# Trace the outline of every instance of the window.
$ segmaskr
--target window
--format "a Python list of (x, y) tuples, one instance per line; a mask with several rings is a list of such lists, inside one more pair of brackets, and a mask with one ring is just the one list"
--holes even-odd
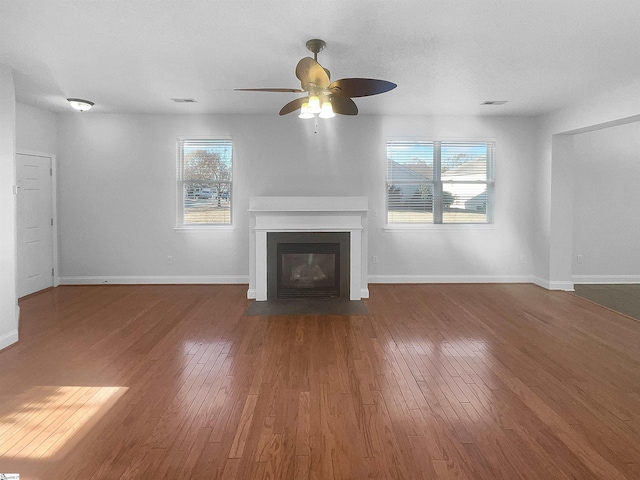
[(230, 139), (178, 139), (177, 193), (178, 205), (177, 226), (196, 226), (231, 225), (232, 161), (232, 143)]
[(494, 144), (490, 142), (393, 141), (387, 141), (387, 224), (449, 224), (492, 223), (494, 179)]

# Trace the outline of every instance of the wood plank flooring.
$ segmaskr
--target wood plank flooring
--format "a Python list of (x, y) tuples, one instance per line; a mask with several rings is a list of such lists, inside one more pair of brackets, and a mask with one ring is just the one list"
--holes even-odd
[(367, 316), (243, 316), (248, 303), (245, 285), (113, 286), (63, 286), (21, 300), (20, 343), (0, 352), (0, 473), (21, 473), (21, 480), (78, 479), (464, 479), (468, 480), (525, 479), (640, 479), (640, 322), (599, 307), (572, 294), (548, 291), (532, 285), (371, 285)]

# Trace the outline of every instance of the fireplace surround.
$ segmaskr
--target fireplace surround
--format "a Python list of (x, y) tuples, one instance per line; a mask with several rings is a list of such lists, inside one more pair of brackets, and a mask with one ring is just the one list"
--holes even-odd
[(308, 234), (342, 234), (341, 240), (323, 241), (318, 243), (340, 243), (346, 253), (340, 255), (341, 292), (340, 297), (352, 300), (358, 300), (369, 297), (367, 281), (367, 223), (368, 201), (367, 197), (250, 197), (249, 212), (250, 216), (249, 288), (247, 296), (258, 301), (277, 298), (277, 290), (273, 290), (273, 277), (270, 281), (269, 270), (273, 276), (273, 267), (269, 268), (268, 254), (269, 246), (268, 237), (277, 238), (279, 234), (301, 234), (296, 240), (305, 238), (301, 241), (279, 243), (301, 243), (310, 242)]

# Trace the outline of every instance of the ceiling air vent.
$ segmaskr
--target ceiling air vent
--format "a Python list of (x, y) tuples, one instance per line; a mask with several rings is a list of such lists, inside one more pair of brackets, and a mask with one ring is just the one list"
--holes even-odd
[(486, 101), (480, 104), (483, 105), (503, 105), (507, 103), (507, 101), (499, 101), (496, 100), (492, 101)]
[(195, 99), (191, 98), (171, 98), (171, 100), (177, 103), (197, 103)]

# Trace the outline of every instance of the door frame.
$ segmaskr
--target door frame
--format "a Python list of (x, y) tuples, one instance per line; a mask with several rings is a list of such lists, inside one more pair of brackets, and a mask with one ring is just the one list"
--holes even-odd
[[(17, 148), (14, 163), (17, 170), (17, 154), (26, 155), (46, 158), (50, 158), (51, 162), (51, 194), (52, 210), (51, 214), (53, 219), (52, 233), (52, 259), (54, 271), (53, 280), (53, 287), (59, 286), (60, 282), (60, 278), (58, 260), (58, 244), (57, 239), (58, 235), (57, 200), (57, 163), (55, 154)], [(16, 269), (17, 267), (18, 254), (16, 249)], [(17, 231), (17, 213), (16, 215), (16, 233)], [(17, 211), (17, 200), (16, 202), (16, 213)], [(16, 288), (17, 291), (17, 283)]]

